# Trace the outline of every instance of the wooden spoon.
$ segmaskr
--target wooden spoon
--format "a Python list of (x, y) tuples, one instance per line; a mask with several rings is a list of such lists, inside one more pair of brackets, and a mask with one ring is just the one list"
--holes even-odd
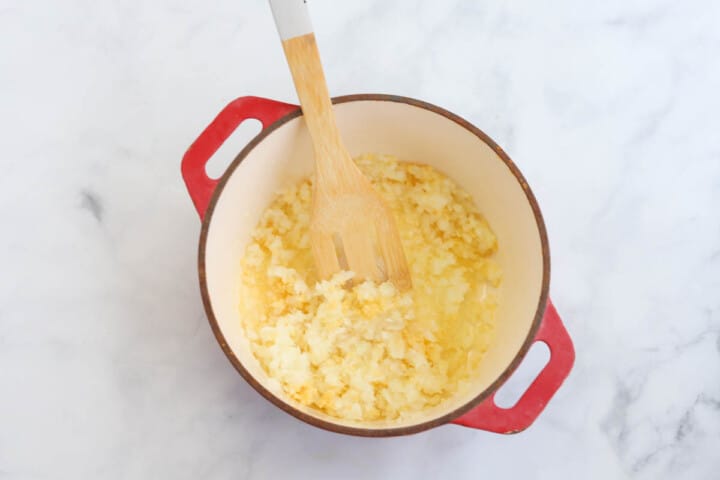
[(355, 272), (357, 279), (370, 279), (378, 282), (388, 279), (400, 290), (411, 289), (411, 278), (395, 221), (389, 208), (374, 190), (369, 181), (356, 166), (342, 142), (337, 126), (305, 0), (269, 0), (314, 149), (316, 176), (314, 186), (310, 227), (310, 238), (313, 255), (320, 278), (328, 278), (344, 268)]

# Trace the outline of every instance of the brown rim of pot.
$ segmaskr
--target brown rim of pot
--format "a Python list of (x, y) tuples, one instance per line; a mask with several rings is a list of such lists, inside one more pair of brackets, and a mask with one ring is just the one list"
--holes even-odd
[(489, 387), (462, 406), (438, 418), (410, 426), (378, 429), (346, 426), (327, 421), (308, 415), (285, 402), (263, 387), (244, 367), (228, 345), (220, 329), (211, 305), (206, 279), (205, 258), (207, 235), (217, 201), (231, 175), (247, 155), (262, 141), (275, 130), (291, 120), (302, 115), (300, 109), (284, 116), (262, 131), (248, 143), (226, 170), (212, 195), (202, 223), (198, 260), (199, 278), (203, 303), (212, 330), (220, 346), (232, 364), (244, 379), (262, 396), (284, 411), (305, 422), (320, 428), (338, 433), (368, 437), (383, 437), (413, 434), (449, 423), (470, 411), (501, 386), (517, 367), (526, 354), (533, 342), (543, 317), (548, 296), (550, 273), (550, 256), (546, 230), (543, 218), (536, 200), (525, 179), (517, 167), (504, 151), (485, 133), (464, 119), (442, 108), (419, 100), (395, 95), (377, 94), (356, 94), (332, 98), (332, 103), (337, 104), (358, 101), (379, 101), (403, 103), (427, 110), (442, 116), (458, 124), (475, 135), (495, 151), (515, 177), (523, 189), (532, 209), (541, 239), (543, 260), (543, 274), (542, 285), (533, 322), (525, 340), (511, 363)]

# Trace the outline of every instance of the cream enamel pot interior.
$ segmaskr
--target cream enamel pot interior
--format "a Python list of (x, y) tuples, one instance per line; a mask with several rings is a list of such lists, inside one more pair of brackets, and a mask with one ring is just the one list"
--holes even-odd
[[(550, 270), (549, 250), (544, 223), (534, 196), (516, 166), (492, 140), (471, 124), (443, 109), (413, 99), (382, 95), (354, 95), (334, 99), (337, 120), (344, 140), (352, 156), (367, 152), (392, 154), (402, 159), (430, 165), (457, 181), (474, 199), (498, 237), (498, 261), (504, 273), (497, 316), (497, 335), (474, 382), (472, 390), (409, 421), (378, 423), (340, 421), (299, 404), (268, 384), (268, 379), (251, 353), (239, 319), (238, 306), (242, 300), (238, 293), (240, 257), (262, 212), (281, 189), (312, 173), (314, 155), (299, 107), (256, 97), (242, 97), (229, 104), (188, 149), (182, 164), (183, 177), (196, 208), (203, 219), (198, 259), (201, 292), (206, 312), (218, 342), (236, 369), (260, 394), (285, 411), (313, 425), (337, 432), (365, 436), (389, 436), (413, 433), (450, 422), (500, 433), (515, 433), (528, 427), (537, 417), (568, 375), (574, 360), (573, 344), (548, 298)], [(493, 403), (494, 393), (512, 373), (535, 340), (547, 343), (551, 353), (548, 363), (513, 408), (503, 409)], [(210, 179), (205, 172), (205, 163), (243, 120), (259, 119), (265, 128), (242, 151), (219, 180)]]

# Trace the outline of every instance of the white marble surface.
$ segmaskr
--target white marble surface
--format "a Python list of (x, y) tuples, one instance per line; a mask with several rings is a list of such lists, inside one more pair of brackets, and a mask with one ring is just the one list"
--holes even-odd
[(577, 346), (575, 371), (533, 427), (521, 434), (505, 437), (450, 425), (407, 438), (372, 440), (335, 435), (304, 425), (265, 402), (240, 379), (215, 343), (201, 307), (195, 265), (199, 224), (180, 178), (179, 163), (184, 150), (221, 107), (234, 97), (251, 94), (291, 101), (295, 98), (266, 1), (0, 0), (0, 143), (2, 147), (0, 265), (0, 479), (268, 478), (565, 478), (716, 479), (720, 477), (720, 98), (720, 3), (712, 0), (514, 1), (310, 1), (333, 95), (364, 92), (396, 93), (428, 100), (468, 118), (502, 144), (526, 174), (540, 201), (549, 229), (553, 258), (552, 295)]

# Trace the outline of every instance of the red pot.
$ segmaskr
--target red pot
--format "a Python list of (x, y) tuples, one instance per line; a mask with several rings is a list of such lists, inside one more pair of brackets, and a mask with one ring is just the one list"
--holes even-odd
[[(332, 431), (363, 436), (389, 436), (416, 433), (448, 422), (499, 433), (518, 433), (532, 424), (567, 377), (574, 361), (573, 344), (548, 296), (550, 276), (550, 257), (545, 227), (536, 199), (515, 164), (485, 133), (459, 117), (438, 107), (410, 98), (382, 95), (354, 95), (333, 99), (339, 127), (352, 156), (367, 152), (385, 153), (436, 167), (455, 180), (474, 197), (499, 239), (498, 261), (504, 273), (498, 310), (496, 340), (487, 352), (471, 392), (444, 403), (420, 417), (400, 422), (350, 422), (332, 418), (295, 402), (272, 385), (251, 352), (239, 319), (239, 266), (244, 247), (261, 214), (280, 189), (309, 175), (313, 170), (312, 150), (299, 106), (255, 97), (242, 97), (230, 103), (197, 138), (183, 158), (182, 173), (190, 195), (202, 221), (199, 254), (199, 278), (204, 306), (214, 334), (225, 354), (245, 380), (272, 403), (303, 421)], [(534, 342), (545, 342), (551, 353), (547, 364), (513, 407), (505, 410), (494, 403), (495, 392), (511, 375)], [(245, 119), (260, 119), (264, 129), (244, 148), (219, 180), (210, 179), (204, 170), (207, 160)]]

